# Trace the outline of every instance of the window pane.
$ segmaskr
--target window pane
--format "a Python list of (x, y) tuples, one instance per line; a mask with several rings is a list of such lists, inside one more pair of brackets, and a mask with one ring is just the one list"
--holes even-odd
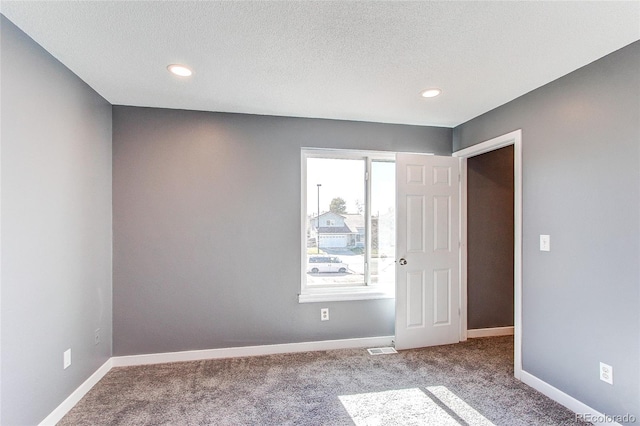
[(371, 284), (389, 285), (391, 290), (395, 285), (395, 162), (373, 161), (371, 167)]
[(355, 159), (307, 158), (307, 266), (306, 273), (308, 286), (365, 285), (364, 263), (365, 259), (365, 219), (364, 215), (365, 195), (365, 159)]

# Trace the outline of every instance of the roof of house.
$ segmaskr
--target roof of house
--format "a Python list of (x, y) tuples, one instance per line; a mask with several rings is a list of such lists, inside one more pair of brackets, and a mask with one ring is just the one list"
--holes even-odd
[(359, 228), (363, 229), (365, 227), (365, 223), (364, 216), (360, 214), (342, 214), (342, 215), (345, 219), (345, 225), (354, 230), (354, 232), (357, 232), (358, 227)]
[[(329, 214), (339, 216), (344, 218), (344, 226), (331, 226), (319, 227), (319, 232), (329, 234), (340, 234), (357, 233), (365, 227), (365, 222), (363, 214), (353, 214), (345, 213), (341, 214), (332, 212), (323, 212), (319, 217), (322, 217)], [(319, 216), (316, 216), (311, 219), (316, 220)]]

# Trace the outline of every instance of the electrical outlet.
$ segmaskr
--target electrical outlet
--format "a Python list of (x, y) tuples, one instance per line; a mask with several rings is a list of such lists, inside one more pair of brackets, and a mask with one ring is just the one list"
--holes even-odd
[(329, 320), (329, 309), (327, 308), (321, 308), (321, 321), (325, 321)]
[(71, 348), (70, 348), (63, 352), (63, 369), (67, 369), (71, 364)]
[(612, 366), (600, 362), (600, 380), (601, 380), (612, 385), (613, 385), (613, 370)]
[(94, 333), (94, 344), (97, 345), (100, 343), (100, 328), (97, 328)]

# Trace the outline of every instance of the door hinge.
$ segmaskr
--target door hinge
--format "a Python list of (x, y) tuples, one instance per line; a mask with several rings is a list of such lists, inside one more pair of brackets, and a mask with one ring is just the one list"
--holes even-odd
[(369, 179), (369, 172), (365, 172), (365, 180), (368, 181)]

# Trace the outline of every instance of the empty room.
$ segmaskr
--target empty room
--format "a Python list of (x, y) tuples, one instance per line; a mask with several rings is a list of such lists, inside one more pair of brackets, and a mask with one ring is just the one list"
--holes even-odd
[(638, 424), (640, 417), (640, 2), (258, 1), (0, 1), (0, 425), (489, 425)]

